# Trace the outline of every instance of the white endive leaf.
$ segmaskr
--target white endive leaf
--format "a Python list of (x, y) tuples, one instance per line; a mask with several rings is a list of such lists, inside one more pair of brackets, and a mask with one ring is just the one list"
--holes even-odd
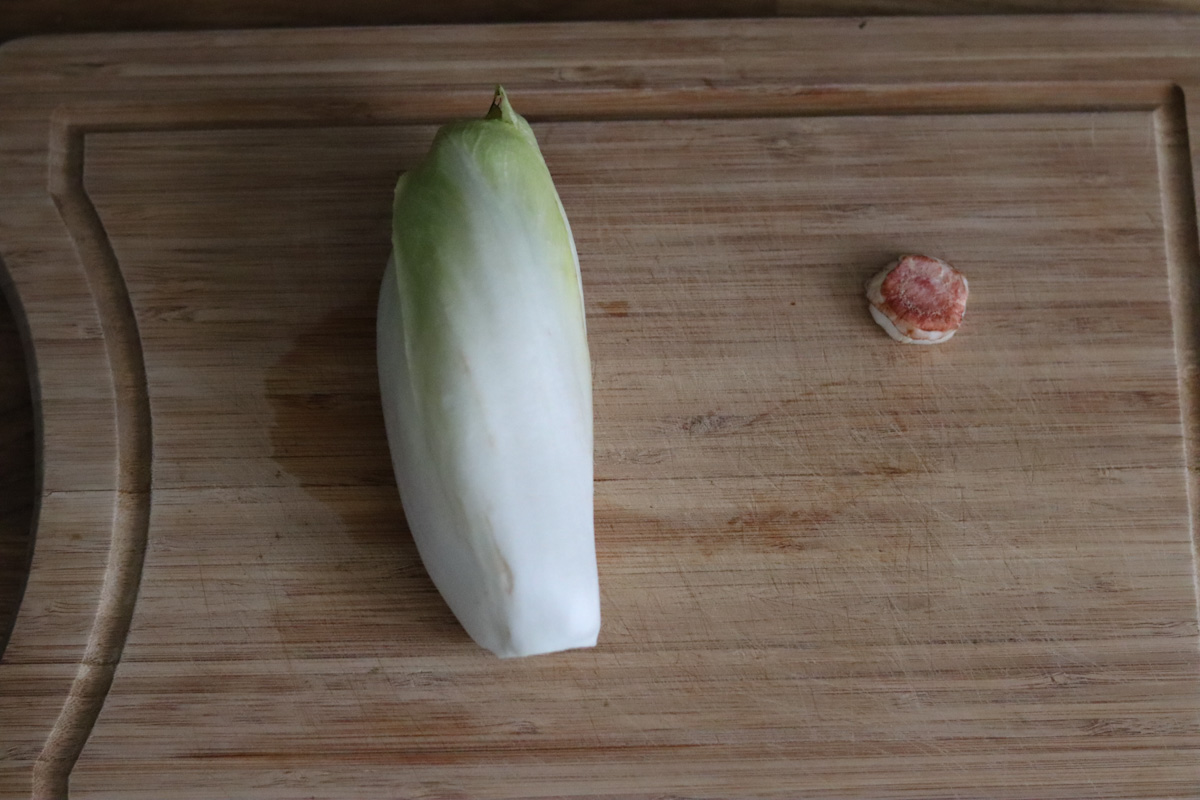
[(388, 440), (405, 513), (427, 571), (466, 631), (477, 643), (501, 656), (521, 656), (595, 645), (600, 628), (599, 591), (593, 532), (593, 455), (591, 378), (578, 259), (566, 216), (531, 129), (499, 89), (487, 118), (444, 126), (424, 160), (398, 181), (394, 209), (393, 252), (381, 289), (378, 316), (378, 363)]

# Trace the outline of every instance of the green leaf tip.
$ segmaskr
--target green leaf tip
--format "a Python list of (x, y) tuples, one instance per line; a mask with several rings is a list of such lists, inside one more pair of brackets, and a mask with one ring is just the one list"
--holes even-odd
[(492, 102), (484, 119), (493, 120), (506, 120), (511, 118), (512, 110), (511, 106), (501, 85), (497, 84)]
[(528, 140), (536, 146), (536, 138), (531, 127), (525, 119), (514, 110), (502, 85), (497, 84), (491, 106), (485, 116), (486, 120), (503, 122), (512, 126)]

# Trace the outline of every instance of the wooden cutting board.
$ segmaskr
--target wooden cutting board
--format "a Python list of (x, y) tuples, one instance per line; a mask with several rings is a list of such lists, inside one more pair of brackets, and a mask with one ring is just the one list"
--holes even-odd
[[(0, 255), (22, 305), (35, 365), (42, 451), (36, 552), (16, 627), (0, 667), (0, 797), (77, 798), (1200, 798), (1200, 662), (1195, 585), (1200, 264), (1195, 195), (1200, 93), (1200, 18), (1095, 18), (741, 21), (99, 36), (26, 40), (0, 49)], [(374, 363), (374, 303), (389, 245), (390, 191), (445, 120), (483, 114), (498, 81), (533, 123), (578, 238), (595, 375), (596, 525), (605, 621), (598, 648), (522, 660), (496, 660), (466, 638), (425, 575), (405, 525), (384, 439)], [(867, 316), (863, 280), (904, 251), (942, 256), (968, 273), (973, 291), (963, 331), (943, 347), (894, 344)]]

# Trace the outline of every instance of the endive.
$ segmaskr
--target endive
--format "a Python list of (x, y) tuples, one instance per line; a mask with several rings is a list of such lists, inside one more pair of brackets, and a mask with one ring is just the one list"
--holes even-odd
[(595, 645), (600, 625), (599, 590), (593, 528), (593, 444), (591, 376), (578, 257), (566, 215), (532, 131), (499, 87), (486, 117), (442, 127), (425, 158), (399, 180), (394, 197), (393, 248), (381, 289), (377, 325), (378, 364), (387, 435), (404, 510), (425, 567), (458, 620), (477, 643), (503, 657), (522, 656)]

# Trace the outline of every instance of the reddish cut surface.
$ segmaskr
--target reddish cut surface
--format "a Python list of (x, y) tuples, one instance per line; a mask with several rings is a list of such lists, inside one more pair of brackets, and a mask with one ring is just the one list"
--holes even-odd
[(885, 278), (881, 287), (881, 294), (893, 319), (924, 331), (954, 331), (960, 326), (966, 307), (968, 289), (965, 277), (957, 270), (938, 259), (917, 255), (909, 255), (901, 258), (898, 264)]

